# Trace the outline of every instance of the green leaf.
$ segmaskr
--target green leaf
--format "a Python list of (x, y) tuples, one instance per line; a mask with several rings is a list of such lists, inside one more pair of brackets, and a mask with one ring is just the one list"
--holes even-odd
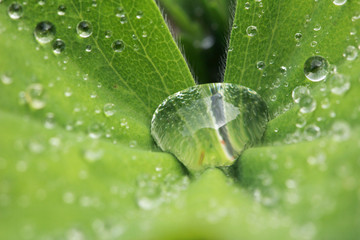
[[(22, 2), (23, 16), (16, 20), (10, 18), (7, 11), (12, 2), (0, 1), (0, 133), (0, 239), (7, 239), (296, 239), (355, 239), (359, 234), (359, 161), (358, 156), (360, 107), (357, 100), (360, 87), (360, 57), (348, 61), (343, 55), (349, 45), (358, 48), (359, 19), (359, 1), (347, 1), (343, 6), (336, 6), (330, 1), (251, 1), (249, 10), (246, 1), (238, 1), (231, 36), (224, 82), (241, 84), (254, 89), (268, 102), (272, 117), (264, 137), (263, 143), (245, 151), (228, 176), (218, 169), (210, 169), (197, 177), (190, 177), (182, 165), (171, 154), (160, 152), (150, 136), (150, 120), (156, 107), (167, 97), (194, 84), (193, 78), (156, 5), (153, 0), (93, 1), (33, 1)], [(228, 16), (226, 10), (231, 1), (201, 1), (205, 22), (191, 26), (194, 8), (182, 14), (182, 1), (162, 0), (172, 20), (182, 28), (181, 37), (188, 36), (188, 44), (184, 44), (185, 52), (192, 53), (194, 40), (202, 40), (208, 33), (215, 34), (217, 40), (223, 37)], [(340, 96), (331, 92), (331, 73), (325, 81), (316, 84), (306, 79), (303, 72), (304, 61), (314, 55), (321, 55), (350, 81), (350, 89)], [(314, 112), (299, 115), (299, 106), (292, 101), (291, 93), (295, 87), (307, 85), (318, 105)], [(222, 47), (211, 53), (201, 50), (189, 56), (191, 64), (198, 62), (204, 75), (213, 77), (214, 68), (221, 65), (219, 61), (214, 62), (223, 52), (211, 56)], [(54, 24), (56, 31), (55, 39), (49, 44), (38, 44), (32, 34), (36, 26), (40, 21), (48, 21)], [(92, 24), (92, 35), (87, 38), (78, 37), (76, 29), (78, 23), (85, 20)], [(59, 54), (54, 54), (52, 46), (57, 38), (65, 42), (65, 50)], [(246, 28), (252, 25), (257, 27), (257, 34), (250, 38), (246, 35)], [(116, 40), (123, 41), (125, 48), (115, 53), (112, 46)], [(318, 135), (312, 135), (305, 129), (315, 124), (320, 130)], [(187, 33), (207, 26), (208, 32), (199, 32), (199, 36)], [(257, 61), (265, 61), (265, 69), (260, 71), (256, 67)], [(65, 15), (57, 14), (60, 4), (66, 7)], [(212, 29), (210, 22), (222, 25), (218, 30)], [(299, 120), (306, 121), (305, 127), (296, 127)], [(302, 33), (302, 38), (298, 43), (294, 33)], [(310, 46), (313, 41), (318, 42), (315, 47)]]

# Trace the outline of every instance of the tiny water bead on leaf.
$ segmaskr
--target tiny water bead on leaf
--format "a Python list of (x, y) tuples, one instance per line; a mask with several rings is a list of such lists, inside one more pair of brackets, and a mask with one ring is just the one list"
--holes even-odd
[(114, 51), (115, 52), (121, 52), (125, 49), (125, 45), (123, 41), (121, 40), (115, 40), (112, 44), (112, 48)]
[(78, 35), (82, 38), (87, 38), (91, 36), (93, 32), (93, 29), (91, 23), (87, 21), (82, 21), (78, 23), (76, 30)]
[(53, 51), (55, 54), (59, 54), (63, 52), (65, 49), (65, 44), (61, 39), (57, 39), (53, 44)]
[(320, 56), (313, 56), (309, 58), (305, 61), (304, 68), (304, 73), (307, 79), (311, 80), (309, 81), (317, 82), (321, 81), (325, 79), (329, 72), (329, 65), (326, 59)]
[(41, 44), (45, 44), (50, 42), (54, 39), (56, 32), (55, 26), (50, 22), (46, 21), (44, 21), (39, 23), (38, 23), (34, 31), (34, 35), (37, 41)]
[(231, 166), (244, 149), (258, 142), (261, 138), (265, 130), (268, 120), (268, 112), (267, 105), (257, 93), (250, 89), (239, 85), (224, 83), (212, 83), (214, 84), (197, 85), (174, 94), (167, 98), (156, 110), (153, 116), (151, 128), (151, 132), (156, 142), (161, 149), (173, 153), (190, 171), (200, 171), (212, 167)]
[(257, 33), (257, 27), (255, 26), (249, 26), (248, 28), (247, 26), (246, 32), (249, 37), (252, 37), (256, 35)]
[(13, 3), (9, 6), (8, 10), (8, 14), (10, 17), (10, 18), (15, 20), (21, 18), (23, 15), (23, 8), (21, 4), (17, 3)]
[(347, 1), (348, 0), (333, 0), (333, 3), (338, 6), (344, 5)]
[(38, 83), (34, 83), (36, 84), (32, 84), (26, 89), (25, 96), (26, 101), (32, 110), (38, 110), (44, 108), (46, 104), (46, 102), (44, 98), (44, 90), (42, 85)]

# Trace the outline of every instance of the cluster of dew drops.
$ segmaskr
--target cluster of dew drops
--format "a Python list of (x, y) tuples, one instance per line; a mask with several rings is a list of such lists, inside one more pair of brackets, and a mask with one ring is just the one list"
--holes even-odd
[[(60, 55), (65, 51), (66, 45), (65, 41), (56, 37), (56, 27), (51, 21), (42, 21), (37, 23), (33, 31), (34, 38), (41, 45), (51, 44), (54, 55)], [(23, 104), (27, 103), (31, 109), (36, 110), (42, 109), (46, 106), (45, 93), (43, 85), (39, 83), (34, 83), (27, 87), (26, 91), (20, 93), (20, 102)], [(88, 38), (92, 36), (93, 32), (93, 27), (91, 21), (83, 20), (76, 25), (76, 33), (81, 38)], [(8, 14), (11, 19), (18, 20), (22, 18), (24, 14), (24, 9), (23, 5), (26, 5), (26, 1), (22, 4), (13, 1), (8, 8)], [(101, 124), (95, 123), (89, 127), (89, 136), (94, 139), (101, 137), (103, 130)], [(111, 43), (111, 47), (114, 53), (120, 53), (124, 51), (125, 47), (125, 43), (120, 39), (116, 39)], [(116, 112), (116, 106), (112, 103), (106, 103), (103, 108), (103, 112), (106, 117), (112, 117)], [(127, 17), (123, 8), (119, 7), (114, 16), (123, 24), (127, 23)], [(0, 79), (4, 85), (10, 85), (13, 80), (9, 75), (2, 75)], [(65, 16), (67, 9), (65, 5), (59, 5), (57, 9), (57, 14), (60, 16)], [(129, 129), (129, 125), (124, 117), (120, 124), (122, 128)], [(64, 93), (65, 97), (69, 97), (72, 96), (72, 92), (70, 88), (67, 88)], [(136, 15), (136, 19), (140, 19), (144, 16), (142, 11), (138, 11)], [(113, 32), (109, 31), (105, 31), (105, 38), (111, 38)], [(86, 52), (92, 52), (92, 45), (87, 45), (85, 49)], [(137, 143), (132, 140), (129, 144), (130, 147), (135, 147)], [(91, 93), (90, 98), (97, 98), (96, 93)], [(40, 5), (45, 5), (45, 1), (41, 0), (37, 3)], [(147, 37), (147, 32), (143, 30), (142, 37)], [(83, 76), (84, 81), (88, 79), (88, 73)], [(97, 5), (96, 1), (93, 1), (92, 7), (96, 7)], [(101, 112), (96, 109), (96, 113)], [(64, 63), (68, 62), (64, 59)], [(100, 83), (97, 87), (101, 87)], [(72, 128), (70, 125), (68, 129)]]
[[(298, 130), (293, 134), (288, 135), (286, 142), (293, 143), (303, 140), (311, 141), (317, 138), (321, 135), (320, 127), (315, 124), (307, 124), (306, 118), (308, 113), (314, 112), (319, 105), (324, 109), (330, 109), (330, 100), (326, 97), (318, 104), (307, 85), (305, 86), (298, 86), (293, 89), (292, 94), (293, 103), (299, 105), (298, 121), (296, 124), (297, 129), (304, 129), (303, 136)], [(341, 96), (347, 92), (350, 88), (350, 81), (349, 77), (337, 71), (337, 67), (330, 64), (323, 56), (311, 56), (304, 62), (304, 74), (306, 78), (312, 82), (321, 84), (326, 81), (327, 85), (321, 85), (320, 91), (325, 93), (329, 87), (332, 94)], [(331, 128), (336, 140), (343, 140), (349, 137), (350, 133), (350, 128), (345, 121), (336, 121)], [(344, 51), (343, 56), (347, 61), (354, 61), (358, 56), (359, 46), (348, 45)], [(258, 34), (258, 30), (257, 26), (251, 25), (246, 27), (246, 35), (250, 38), (254, 38)], [(257, 61), (255, 65), (258, 70), (263, 72), (263, 76), (266, 76), (266, 63), (263, 61)], [(293, 36), (297, 47), (301, 46), (301, 41), (303, 36), (301, 32), (298, 32)], [(346, 4), (347, 0), (333, 0), (333, 5), (340, 6)], [(287, 75), (288, 68), (281, 65), (280, 70), (281, 75)], [(281, 82), (279, 77), (272, 86), (267, 87), (274, 88), (280, 87)], [(321, 25), (316, 23), (313, 29), (315, 33), (321, 31)], [(252, 4), (249, 1), (244, 4), (244, 10), (249, 10)], [(287, 111), (292, 104), (290, 104), (275, 114), (279, 114), (283, 111)], [(313, 41), (309, 44), (313, 49), (318, 45), (317, 41)], [(360, 19), (360, 15), (354, 15), (351, 20), (354, 22)], [(255, 0), (261, 10), (263, 5), (261, 0)], [(332, 111), (328, 114), (332, 118), (336, 118), (336, 113)], [(276, 95), (272, 95), (269, 100), (276, 101), (277, 99)], [(310, 16), (306, 16), (306, 24), (311, 21)], [(316, 121), (323, 121), (324, 117), (318, 117)], [(355, 35), (356, 30), (350, 32), (351, 37)], [(263, 11), (257, 15), (261, 19)], [(283, 86), (287, 87), (289, 83), (285, 82)], [(279, 128), (275, 128), (275, 133), (279, 132)], [(239, 28), (235, 23), (233, 29)], [(232, 53), (233, 49), (230, 47), (228, 51)], [(273, 64), (273, 60), (270, 60), (270, 64)], [(314, 51), (318, 54), (318, 50)], [(274, 58), (277, 55), (273, 54)], [(260, 86), (258, 90), (262, 88)]]

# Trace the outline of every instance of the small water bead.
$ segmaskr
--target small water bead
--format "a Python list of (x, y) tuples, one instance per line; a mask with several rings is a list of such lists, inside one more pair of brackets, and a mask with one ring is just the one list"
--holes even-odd
[(317, 41), (312, 41), (310, 44), (311, 47), (316, 47), (317, 45)]
[(123, 41), (121, 40), (115, 40), (112, 44), (112, 46), (111, 46), (115, 53), (116, 52), (121, 52), (125, 49), (125, 45)]
[(138, 11), (136, 15), (137, 20), (138, 19), (141, 19), (143, 16), (143, 12), (142, 11)]
[(5, 85), (9, 85), (12, 84), (13, 81), (11, 77), (7, 75), (3, 74), (0, 78), (1, 78), (1, 82)]
[(110, 117), (114, 115), (116, 113), (115, 104), (111, 103), (108, 103), (104, 105), (104, 110), (103, 108), (104, 114), (106, 117)]
[(304, 68), (304, 73), (307, 79), (311, 80), (309, 81), (317, 82), (321, 81), (325, 79), (329, 72), (329, 65), (326, 59), (320, 56), (313, 56), (309, 58), (305, 61)]
[(85, 49), (86, 52), (91, 52), (92, 50), (92, 46), (91, 45), (87, 45)]
[(25, 96), (26, 101), (31, 108), (35, 110), (38, 110), (44, 108), (46, 104), (44, 97), (44, 90), (42, 85), (37, 83), (36, 84), (32, 84), (26, 89)]
[(300, 99), (299, 104), (300, 108), (300, 112), (303, 113), (308, 113), (313, 112), (316, 108), (316, 101), (312, 96), (308, 95), (303, 95)]
[(65, 43), (60, 39), (56, 39), (58, 40), (54, 41), (53, 46), (53, 51), (55, 54), (59, 54), (63, 52), (65, 49)]
[(295, 40), (299, 42), (301, 40), (302, 36), (302, 34), (300, 33), (296, 33), (295, 36)]
[(344, 5), (347, 1), (348, 0), (333, 0), (333, 3), (338, 6)]
[(34, 35), (37, 41), (41, 44), (45, 44), (50, 42), (54, 39), (56, 32), (55, 26), (50, 22), (46, 21), (44, 21), (39, 23), (38, 23), (34, 31)]
[(351, 45), (349, 46), (348, 46), (343, 54), (343, 55), (347, 60), (352, 61), (356, 59), (358, 55), (358, 51), (356, 47)]
[(321, 132), (320, 128), (316, 125), (315, 124), (311, 124), (306, 127), (305, 126), (304, 132), (304, 136), (306, 140), (311, 141), (312, 141), (320, 136)]
[(321, 29), (321, 25), (320, 24), (316, 24), (314, 28), (314, 31), (320, 31)]
[(64, 16), (66, 12), (66, 6), (64, 5), (59, 5), (57, 12), (59, 16)]
[(259, 70), (264, 70), (266, 66), (266, 64), (262, 61), (258, 61), (256, 64), (256, 68)]
[(93, 29), (91, 23), (88, 21), (82, 21), (80, 22), (79, 22), (76, 29), (79, 36), (83, 38), (87, 38), (91, 36), (93, 32)]
[(297, 86), (292, 92), (292, 97), (295, 103), (299, 103), (302, 96), (303, 97), (305, 95), (310, 95), (310, 91), (307, 87), (303, 86)]
[(328, 83), (332, 93), (337, 95), (341, 95), (348, 91), (350, 88), (350, 82), (349, 78), (341, 74), (334, 74), (328, 79)]
[(23, 8), (21, 4), (17, 3), (13, 3), (9, 6), (8, 10), (8, 14), (10, 18), (15, 20), (21, 18), (23, 15)]
[(39, 0), (38, 3), (40, 6), (44, 6), (46, 2), (45, 0)]
[(153, 116), (151, 128), (151, 132), (156, 142), (162, 150), (173, 153), (189, 170), (196, 171), (200, 171), (209, 167), (232, 165), (236, 159), (245, 148), (257, 142), (262, 136), (266, 127), (268, 119), (268, 112), (266, 104), (256, 92), (245, 87), (233, 84), (221, 83), (194, 86), (179, 92), (169, 97), (158, 107)]
[(255, 26), (249, 26), (248, 28), (247, 26), (246, 32), (249, 37), (252, 37), (256, 35), (257, 33), (257, 27)]
[(113, 33), (109, 30), (105, 31), (105, 38), (108, 38), (106, 39), (111, 38), (112, 34)]
[(250, 9), (251, 4), (248, 2), (246, 2), (244, 6), (245, 9), (248, 10)]
[(103, 134), (103, 129), (101, 125), (97, 123), (95, 123), (91, 124), (88, 128), (88, 131), (89, 137), (93, 139), (97, 139), (101, 137)]
[(351, 134), (351, 129), (348, 123), (344, 121), (338, 121), (334, 123), (333, 124), (331, 130), (331, 131), (333, 135), (333, 139), (338, 142), (344, 141), (350, 138)]

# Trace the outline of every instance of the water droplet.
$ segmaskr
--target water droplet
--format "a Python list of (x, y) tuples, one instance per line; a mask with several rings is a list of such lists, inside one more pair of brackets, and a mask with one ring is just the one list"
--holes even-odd
[(320, 56), (313, 56), (309, 58), (305, 61), (304, 68), (304, 72), (307, 79), (314, 82), (318, 82), (325, 79), (327, 75), (329, 72), (329, 65), (326, 59)]
[(105, 32), (105, 38), (111, 38), (112, 34), (113, 33), (109, 30), (108, 30), (106, 31)]
[(37, 83), (36, 84), (32, 84), (26, 89), (25, 96), (26, 101), (32, 109), (37, 110), (44, 108), (46, 104), (44, 97), (44, 90), (42, 85)]
[(166, 99), (156, 110), (152, 120), (151, 131), (152, 135), (159, 146), (164, 150), (172, 153), (186, 166), (191, 170), (201, 170), (208, 167), (221, 166), (228, 166), (234, 163), (236, 159), (246, 146), (250, 146), (258, 141), (262, 136), (268, 121), (268, 113), (266, 104), (257, 93), (245, 87), (233, 84), (218, 83), (195, 86), (174, 94)]
[(116, 40), (112, 43), (112, 47), (115, 53), (116, 52), (121, 52), (125, 49), (125, 45), (123, 41), (121, 40)]
[(65, 44), (61, 39), (57, 39), (53, 44), (53, 51), (55, 54), (59, 54), (63, 52), (65, 48)]
[(351, 134), (351, 129), (348, 123), (344, 121), (338, 121), (334, 123), (333, 124), (331, 130), (331, 131), (333, 135), (333, 139), (338, 142), (344, 141), (348, 139), (350, 139), (349, 138)]
[(304, 95), (302, 96), (301, 97), (299, 103), (300, 108), (300, 112), (303, 113), (308, 113), (313, 112), (316, 108), (316, 100), (310, 95)]
[(78, 23), (76, 30), (77, 30), (77, 34), (81, 37), (83, 38), (87, 38), (91, 36), (93, 32), (92, 26), (90, 22), (86, 21), (82, 21)]
[(108, 103), (104, 105), (104, 109), (103, 110), (106, 117), (109, 117), (114, 115), (116, 111), (115, 106), (116, 105), (112, 103)]
[(320, 129), (317, 125), (313, 124), (309, 125), (304, 129), (304, 136), (306, 140), (311, 141), (319, 137), (321, 133), (320, 130)]
[(46, 2), (45, 0), (39, 0), (38, 3), (40, 6), (44, 6)]
[(295, 103), (299, 103), (302, 96), (306, 95), (310, 95), (310, 91), (307, 87), (303, 86), (297, 86), (292, 92), (292, 97)]
[(13, 81), (12, 78), (7, 75), (3, 74), (2, 76), (1, 74), (1, 81), (4, 85), (8, 85), (12, 84)]
[(316, 24), (314, 28), (314, 31), (320, 31), (321, 29), (321, 25), (320, 24)]
[(247, 26), (246, 32), (249, 37), (252, 37), (256, 35), (257, 33), (257, 27), (255, 26), (249, 26), (248, 28)]
[(317, 45), (317, 41), (312, 41), (310, 44), (311, 47), (316, 47)]
[(102, 158), (104, 153), (102, 149), (94, 148), (89, 148), (91, 149), (86, 149), (84, 152), (84, 156), (85, 160), (87, 160), (89, 162), (94, 162), (100, 160)]
[(50, 22), (46, 21), (44, 21), (39, 23), (38, 23), (34, 31), (34, 35), (37, 41), (41, 44), (45, 44), (50, 42), (54, 39), (56, 32), (55, 26)]
[(247, 10), (249, 10), (251, 5), (249, 2), (246, 2), (244, 8)]
[(295, 36), (295, 40), (299, 42), (301, 40), (302, 36), (302, 34), (300, 33), (296, 33)]
[(59, 16), (64, 16), (66, 12), (66, 6), (64, 5), (59, 5), (58, 10), (57, 12)]
[(333, 0), (333, 3), (338, 6), (344, 5), (347, 1), (348, 0)]
[(257, 69), (260, 70), (264, 70), (266, 65), (263, 61), (258, 61), (256, 64)]
[(97, 123), (95, 123), (91, 124), (88, 128), (88, 131), (90, 138), (95, 139), (96, 139), (100, 138), (103, 134), (103, 129), (101, 125)]
[(53, 129), (55, 126), (55, 117), (54, 113), (49, 112), (49, 113), (46, 114), (45, 122), (44, 123), (44, 127), (47, 129)]
[(350, 88), (350, 83), (349, 78), (341, 74), (333, 74), (328, 80), (329, 86), (331, 89), (332, 94), (341, 95), (348, 91)]
[(347, 47), (343, 55), (347, 60), (352, 61), (356, 59), (358, 55), (358, 51), (356, 47), (351, 45)]
[(21, 4), (17, 3), (13, 3), (9, 6), (8, 10), (8, 14), (10, 17), (10, 18), (15, 20), (21, 18), (23, 15), (23, 8)]
[(86, 52), (91, 52), (92, 50), (92, 46), (91, 45), (87, 45), (85, 49)]
[(143, 12), (142, 11), (138, 11), (136, 17), (137, 19), (141, 19), (143, 16)]

